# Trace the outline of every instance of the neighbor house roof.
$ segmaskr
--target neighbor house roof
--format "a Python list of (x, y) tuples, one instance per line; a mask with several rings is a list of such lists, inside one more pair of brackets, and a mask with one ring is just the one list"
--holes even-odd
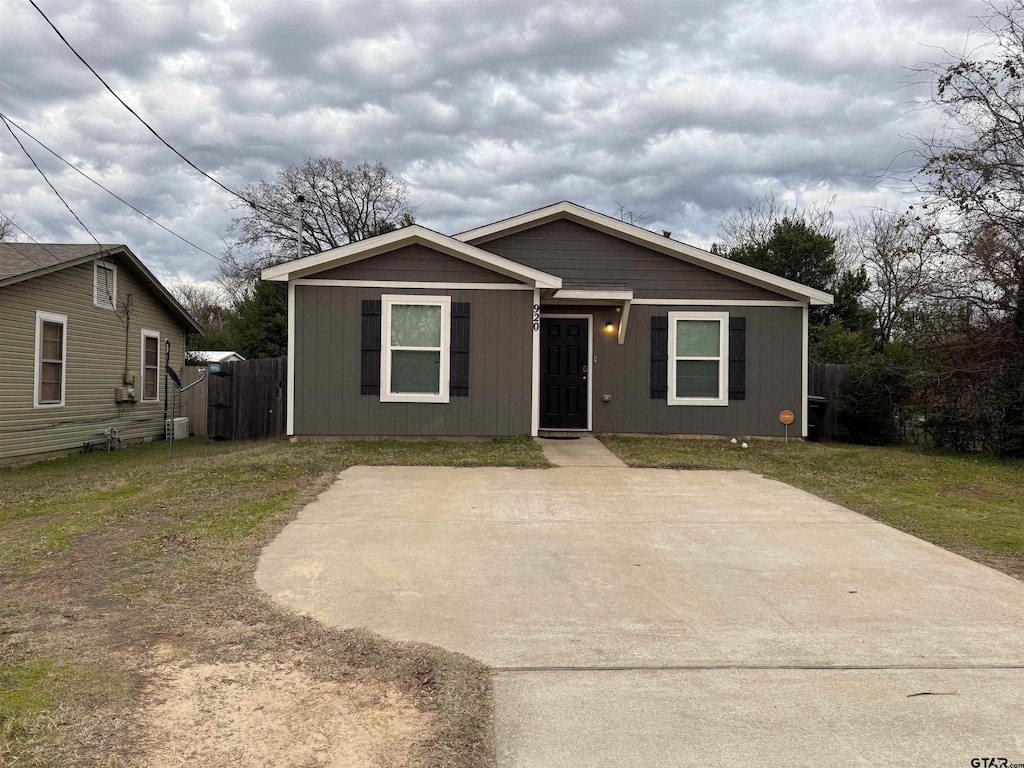
[(150, 286), (157, 299), (191, 331), (200, 333), (204, 330), (199, 324), (127, 246), (122, 244), (106, 244), (20, 243), (6, 242), (0, 244), (0, 288), (91, 261), (100, 257), (121, 257), (129, 269), (146, 284)]
[(811, 305), (833, 304), (833, 297), (827, 293), (746, 265), (655, 233), (643, 228), (591, 210), (567, 201), (558, 203), (454, 235), (456, 240), (476, 245), (559, 219), (567, 219), (676, 258), (794, 298), (807, 300)]
[(502, 257), (419, 225), (411, 225), (387, 233), (265, 269), (262, 273), (263, 280), (285, 281), (302, 277), (326, 269), (351, 263), (383, 253), (405, 245), (418, 244), (519, 280), (539, 288), (559, 288), (562, 284), (561, 278)]
[(235, 351), (221, 350), (192, 350), (188, 353), (191, 357), (208, 362), (223, 362), (231, 360), (240, 360), (244, 362), (245, 358)]

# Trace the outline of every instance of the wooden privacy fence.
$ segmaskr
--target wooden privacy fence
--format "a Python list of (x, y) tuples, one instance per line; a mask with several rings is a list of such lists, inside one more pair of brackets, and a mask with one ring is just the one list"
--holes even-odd
[[(188, 422), (190, 434), (202, 436), (207, 435), (207, 382), (203, 381), (181, 395), (180, 408), (180, 415), (188, 418)], [(204, 369), (198, 366), (187, 365), (183, 369), (181, 378), (183, 386), (187, 386), (199, 380)]]
[[(186, 393), (181, 415), (189, 417), (190, 432), (196, 435), (204, 435), (216, 440), (232, 440), (253, 439), (284, 436), (286, 427), (286, 391), (287, 357), (270, 358), (222, 363), (220, 372), (208, 374), (205, 381)], [(199, 379), (201, 367), (187, 366), (183, 384)]]
[(808, 371), (808, 394), (824, 397), (829, 401), (823, 425), (821, 440), (833, 440), (837, 430), (836, 399), (842, 379), (850, 369), (850, 365), (819, 363), (809, 360)]

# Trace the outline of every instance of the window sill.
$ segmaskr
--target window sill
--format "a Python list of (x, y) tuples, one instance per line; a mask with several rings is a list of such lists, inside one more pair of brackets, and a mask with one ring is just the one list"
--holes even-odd
[(728, 406), (728, 400), (710, 399), (700, 399), (693, 398), (689, 399), (669, 399), (666, 403), (670, 406)]
[(65, 407), (65, 403), (61, 402), (62, 403), (34, 403), (33, 406), (34, 409), (52, 409), (61, 408)]
[(382, 394), (380, 396), (380, 402), (385, 403), (417, 403), (440, 404), (447, 404), (451, 401), (449, 394), (425, 395), (405, 394)]

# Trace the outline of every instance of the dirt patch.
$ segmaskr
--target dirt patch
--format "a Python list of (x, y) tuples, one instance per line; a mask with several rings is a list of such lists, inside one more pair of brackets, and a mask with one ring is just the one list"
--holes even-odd
[(303, 671), (301, 657), (286, 663), (268, 661), (160, 666), (146, 694), (139, 720), (147, 747), (142, 763), (155, 768), (237, 765), (309, 768), (399, 768), (416, 764), (433, 729), (432, 718), (417, 708), (409, 695), (385, 684), (364, 681), (340, 682), (319, 680)]
[(962, 497), (980, 499), (995, 499), (1000, 498), (1006, 495), (1006, 491), (1002, 488), (994, 488), (990, 485), (975, 483), (977, 484), (955, 485), (944, 484), (938, 491), (938, 496), (951, 497), (958, 496)]

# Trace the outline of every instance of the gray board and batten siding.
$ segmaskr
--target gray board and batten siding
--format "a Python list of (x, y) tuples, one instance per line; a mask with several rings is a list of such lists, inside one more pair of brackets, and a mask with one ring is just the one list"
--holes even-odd
[[(802, 380), (802, 307), (700, 306), (677, 307), (650, 305), (634, 305), (630, 312), (624, 344), (617, 344), (617, 333), (605, 331), (605, 323), (612, 322), (616, 330), (621, 316), (614, 306), (544, 305), (543, 314), (592, 314), (594, 323), (591, 375), (593, 379), (592, 430), (596, 433), (633, 433), (711, 435), (784, 436), (785, 430), (777, 415), (785, 409), (801, 414)], [(669, 311), (728, 311), (730, 318), (746, 317), (746, 384), (744, 400), (729, 400), (727, 407), (668, 405), (665, 397), (651, 398), (651, 316), (667, 317)], [(800, 426), (791, 424), (789, 437), (799, 437)], [(611, 402), (603, 402), (602, 395), (611, 395)]]
[(556, 275), (566, 280), (602, 282), (632, 287), (637, 299), (786, 300), (790, 298), (760, 287), (656, 251), (566, 219), (559, 219), (511, 234), (472, 243), (478, 247), (524, 265)]
[[(295, 309), (294, 368), (295, 372), (294, 435), (499, 436), (530, 434), (532, 401), (532, 290), (478, 290), (300, 285), (294, 287)], [(470, 304), (470, 369), (468, 397), (451, 397), (449, 403), (381, 403), (379, 394), (361, 394), (362, 309), (364, 300), (379, 300), (383, 294), (450, 296), (452, 301)], [(431, 279), (441, 281), (435, 272)]]
[(368, 281), (427, 281), (453, 283), (518, 283), (515, 279), (466, 261), (454, 258), (422, 245), (415, 244), (402, 247), (389, 252), (342, 266), (328, 269), (309, 276), (314, 279), (360, 280)]

